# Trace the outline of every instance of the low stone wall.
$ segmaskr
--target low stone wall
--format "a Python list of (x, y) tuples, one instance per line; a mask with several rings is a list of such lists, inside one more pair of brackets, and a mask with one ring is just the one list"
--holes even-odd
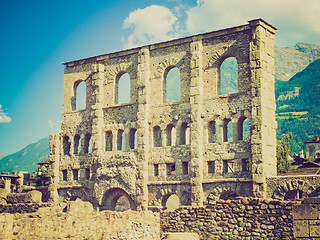
[(292, 208), (294, 203), (290, 202), (269, 200), (264, 200), (253, 198), (244, 198), (234, 200), (219, 200), (211, 203), (205, 207), (183, 207), (171, 212), (167, 212), (161, 213), (161, 221), (160, 226), (162, 232), (193, 232), (198, 233), (201, 239), (205, 240), (210, 239), (293, 239), (293, 223)]
[(20, 204), (12, 204), (0, 205), (0, 214), (5, 213), (9, 213), (13, 214), (18, 213), (28, 213), (35, 212), (41, 207), (48, 207), (51, 205), (49, 204), (42, 204), (32, 203), (28, 204), (22, 203), (18, 203)]
[(129, 211), (120, 213), (120, 212), (105, 211), (99, 212), (94, 211), (91, 204), (82, 202), (75, 201), (70, 203), (68, 207), (63, 210), (57, 207), (51, 207), (39, 208), (37, 212), (31, 213), (16, 214), (4, 213), (0, 214), (0, 239), (94, 239), (102, 239), (106, 240), (117, 239), (130, 240), (143, 239), (147, 240), (160, 239), (160, 225), (159, 214), (150, 212), (141, 212)]

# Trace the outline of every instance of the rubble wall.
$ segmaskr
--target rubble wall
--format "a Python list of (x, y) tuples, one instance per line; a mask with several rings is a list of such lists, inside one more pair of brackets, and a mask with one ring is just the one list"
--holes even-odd
[(160, 239), (159, 215), (151, 212), (139, 212), (129, 211), (121, 213), (122, 212), (103, 211), (99, 212), (91, 211), (85, 208), (81, 210), (75, 209), (64, 213), (60, 208), (52, 207), (40, 208), (35, 212), (31, 213), (0, 213), (0, 239), (89, 239), (102, 239), (106, 240), (111, 239), (143, 239), (147, 240), (152, 239)]
[(171, 212), (165, 212), (161, 213), (161, 231), (166, 232), (194, 232), (200, 235), (200, 239), (293, 239), (294, 235), (293, 228), (293, 207), (294, 203), (286, 201), (263, 200), (255, 198), (247, 198), (246, 197), (236, 200), (223, 200), (215, 201), (209, 200), (209, 204), (205, 207), (183, 207)]

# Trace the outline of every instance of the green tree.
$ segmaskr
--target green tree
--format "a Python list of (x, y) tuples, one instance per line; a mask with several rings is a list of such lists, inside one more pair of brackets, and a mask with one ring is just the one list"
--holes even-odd
[(284, 173), (288, 172), (290, 168), (291, 164), (288, 157), (291, 151), (290, 149), (290, 145), (289, 140), (293, 139), (292, 138), (292, 133), (289, 133), (285, 135), (284, 136), (281, 140), (277, 140), (276, 156), (277, 160), (277, 171), (278, 175)]

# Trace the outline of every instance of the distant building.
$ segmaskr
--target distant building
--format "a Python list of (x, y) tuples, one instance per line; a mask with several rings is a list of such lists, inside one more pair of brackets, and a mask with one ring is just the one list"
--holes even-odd
[(15, 174), (17, 173), (13, 172), (10, 174), (11, 173), (6, 173), (2, 172), (0, 174), (0, 188), (4, 188), (5, 189), (10, 193), (17, 192), (19, 184), (18, 179), (21, 177)]
[(315, 136), (315, 139), (305, 142), (304, 141), (305, 145), (306, 158), (315, 158), (318, 152), (319, 155), (320, 151), (320, 138), (319, 136)]

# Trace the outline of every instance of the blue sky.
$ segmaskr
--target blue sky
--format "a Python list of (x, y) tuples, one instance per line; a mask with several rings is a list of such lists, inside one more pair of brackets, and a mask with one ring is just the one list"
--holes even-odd
[(0, 27), (1, 31), (0, 44), (0, 68), (1, 72), (0, 83), (0, 152), (11, 154), (30, 144), (59, 131), (61, 122), (63, 87), (63, 73), (64, 67), (61, 63), (147, 44), (243, 24), (254, 18), (262, 18), (278, 28), (276, 36), (276, 46), (292, 46), (299, 42), (310, 43), (320, 45), (320, 0), (305, 0), (302, 5), (299, 0), (268, 1), (246, 0), (157, 0), (130, 0), (114, 1), (92, 0), (79, 0), (75, 1), (67, 0), (44, 1), (38, 0), (15, 0), (13, 1), (0, 1)]

